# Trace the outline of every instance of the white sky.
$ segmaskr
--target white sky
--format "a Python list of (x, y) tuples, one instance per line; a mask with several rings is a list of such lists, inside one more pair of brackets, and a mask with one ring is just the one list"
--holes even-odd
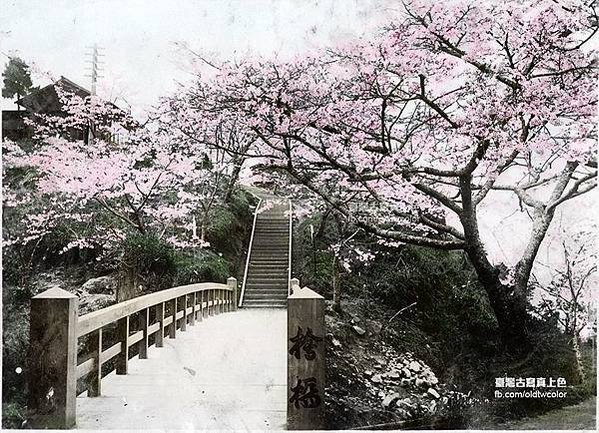
[[(251, 51), (266, 55), (276, 53), (286, 56), (305, 51), (317, 46), (327, 45), (336, 40), (372, 31), (385, 19), (387, 0), (179, 0), (175, 1), (137, 0), (2, 0), (0, 11), (0, 50), (5, 54), (15, 52), (27, 62), (36, 64), (41, 70), (50, 72), (56, 77), (63, 75), (89, 89), (91, 79), (86, 77), (85, 48), (96, 43), (104, 48), (104, 78), (98, 84), (125, 94), (128, 101), (139, 110), (173, 88), (173, 80), (185, 80), (186, 76), (182, 69), (181, 55), (177, 53), (174, 42), (187, 42), (190, 47), (211, 57), (230, 58)], [(4, 100), (2, 107), (6, 109), (15, 108), (9, 101)], [(2, 71), (8, 58), (2, 54)]]

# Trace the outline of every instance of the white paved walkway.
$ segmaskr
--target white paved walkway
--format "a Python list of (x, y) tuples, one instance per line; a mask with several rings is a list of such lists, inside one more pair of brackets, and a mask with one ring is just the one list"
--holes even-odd
[(81, 429), (190, 430), (284, 430), (286, 422), (286, 357), (287, 310), (283, 309), (242, 309), (236, 312), (214, 316), (187, 328), (186, 332), (178, 331), (176, 340), (165, 339), (163, 348), (151, 347), (147, 360), (131, 359), (129, 365), (129, 375), (121, 376), (112, 373), (102, 380), (102, 396), (95, 398), (77, 397), (77, 427)]

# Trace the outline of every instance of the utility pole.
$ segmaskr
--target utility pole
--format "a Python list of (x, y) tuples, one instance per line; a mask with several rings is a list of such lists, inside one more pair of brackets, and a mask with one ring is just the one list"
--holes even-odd
[(101, 66), (104, 62), (99, 58), (105, 55), (100, 51), (104, 49), (96, 44), (92, 46), (85, 47), (91, 51), (85, 53), (88, 58), (85, 62), (90, 64), (86, 69), (91, 73), (85, 77), (91, 77), (91, 94), (96, 96), (97, 86), (97, 79), (103, 77), (97, 73), (103, 70)]
[[(90, 57), (85, 61), (90, 65), (85, 68), (91, 73), (86, 76), (91, 78), (91, 95), (95, 96), (97, 92), (97, 79), (103, 77), (97, 73), (102, 71), (101, 65), (104, 63), (99, 58), (105, 55), (99, 51), (104, 49), (100, 47), (95, 42), (94, 45), (86, 47), (90, 51), (86, 52), (86, 57)], [(87, 143), (92, 145), (95, 135), (95, 129), (94, 124), (90, 122), (87, 134)]]

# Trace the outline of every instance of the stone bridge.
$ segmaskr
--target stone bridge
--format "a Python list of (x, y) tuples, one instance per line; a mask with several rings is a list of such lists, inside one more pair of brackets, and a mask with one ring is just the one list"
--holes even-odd
[(77, 315), (77, 296), (60, 289), (51, 289), (32, 298), (30, 323), (29, 406), (34, 413), (31, 426), (42, 428), (70, 428), (111, 430), (177, 430), (181, 429), (212, 430), (320, 429), (324, 427), (324, 298), (307, 288), (301, 288), (298, 280), (291, 278), (291, 204), (271, 203), (265, 198), (258, 206), (254, 219), (243, 283), (239, 292), (236, 278), (230, 277), (226, 283), (201, 283), (177, 287), (137, 297), (82, 316)]

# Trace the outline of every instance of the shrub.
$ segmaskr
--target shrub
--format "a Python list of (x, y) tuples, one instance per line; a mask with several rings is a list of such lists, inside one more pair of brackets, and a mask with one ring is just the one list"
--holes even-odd
[(232, 211), (226, 208), (222, 207), (213, 210), (210, 214), (209, 221), (206, 230), (206, 240), (210, 242), (211, 246), (217, 250), (222, 251), (221, 249), (230, 250), (232, 246), (230, 241), (234, 232), (232, 231), (237, 224), (236, 217)]
[(205, 251), (200, 254), (193, 256), (182, 255), (177, 258), (176, 264), (177, 270), (174, 279), (174, 285), (180, 285), (204, 282), (224, 282), (231, 276), (229, 263), (221, 257), (211, 252)]
[(214, 208), (210, 213), (206, 230), (206, 240), (210, 243), (213, 250), (221, 252), (232, 261), (242, 255), (243, 250), (249, 239), (253, 216), (251, 208), (255, 201), (250, 194), (242, 190), (237, 189), (231, 197), (230, 202)]
[(27, 368), (26, 361), (28, 357), (29, 323), (29, 304), (23, 298), (27, 289), (3, 286), (3, 307), (2, 370), (3, 428), (20, 428), (22, 423), (25, 419), (25, 412), (27, 385)]
[(253, 214), (251, 210), (257, 203), (256, 197), (241, 189), (237, 188), (232, 195), (228, 204), (228, 207), (233, 213), (239, 221), (243, 222), (247, 222), (251, 223), (253, 218)]
[(174, 248), (154, 235), (133, 234), (126, 238), (122, 245), (122, 271), (129, 275), (140, 278), (144, 286), (150, 291), (154, 291), (168, 288), (173, 285), (173, 281), (177, 268), (177, 254)]
[(304, 265), (301, 281), (302, 286), (307, 286), (317, 290), (321, 294), (327, 298), (332, 298), (332, 290), (334, 258), (333, 254), (328, 251), (314, 251)]
[[(322, 221), (322, 217), (319, 213), (314, 216), (306, 219), (294, 228), (293, 249), (293, 273), (295, 277), (299, 278), (302, 286), (309, 286), (330, 300), (332, 297), (333, 267), (334, 255), (327, 247), (336, 240), (336, 228), (331, 224)], [(322, 223), (325, 226), (318, 237), (318, 230)], [(312, 238), (310, 226), (314, 228), (314, 239)]]
[(2, 428), (9, 429), (16, 429), (23, 428), (27, 420), (27, 409), (24, 404), (15, 402), (9, 403), (2, 403)]

